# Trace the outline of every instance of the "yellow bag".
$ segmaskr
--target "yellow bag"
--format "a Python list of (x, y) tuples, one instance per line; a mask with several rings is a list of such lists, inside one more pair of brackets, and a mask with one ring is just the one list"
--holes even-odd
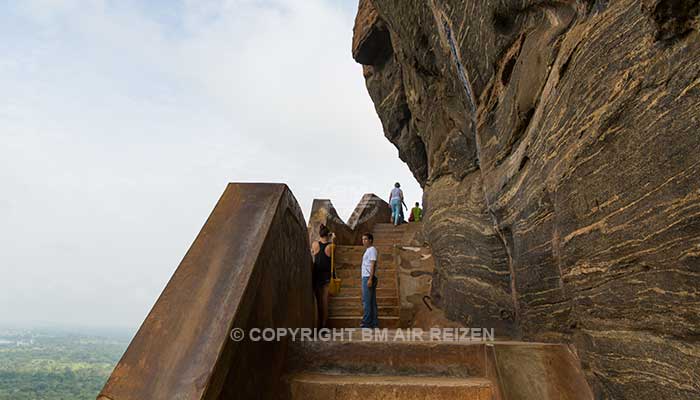
[(332, 244), (331, 253), (331, 279), (329, 285), (329, 294), (334, 296), (339, 294), (341, 289), (341, 279), (336, 278), (335, 269), (334, 257), (335, 249), (335, 244)]

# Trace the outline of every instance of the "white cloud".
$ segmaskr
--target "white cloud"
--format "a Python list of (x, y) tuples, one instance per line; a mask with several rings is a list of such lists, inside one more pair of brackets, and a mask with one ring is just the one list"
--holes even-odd
[(0, 5), (0, 83), (4, 98), (0, 102), (0, 177), (3, 187), (0, 212), (0, 272), (3, 276), (0, 304), (0, 321), (44, 321), (81, 324), (138, 326), (191, 243), (228, 181), (271, 181), (288, 183), (307, 215), (313, 198), (331, 198), (341, 214), (347, 217), (365, 191), (385, 196), (395, 180), (403, 182), (408, 200), (418, 200), (421, 192), (391, 144), (382, 136), (381, 127), (365, 88), (360, 66), (351, 61), (350, 47), (355, 5), (328, 0), (213, 1), (155, 2), (146, 6), (139, 2), (32, 0)]

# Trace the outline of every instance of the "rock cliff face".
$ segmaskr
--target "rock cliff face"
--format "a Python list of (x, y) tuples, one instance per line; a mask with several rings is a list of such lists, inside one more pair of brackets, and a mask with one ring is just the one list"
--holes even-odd
[(696, 0), (571, 0), (567, 1), (499, 0), (361, 0), (355, 27), (352, 56), (363, 65), (367, 87), (388, 137), (423, 187), (427, 237), (437, 263), (432, 294), (450, 318), (475, 326), (496, 328), (498, 334), (537, 340), (568, 341), (575, 343), (598, 398), (631, 399), (649, 398), (700, 399), (700, 3)]

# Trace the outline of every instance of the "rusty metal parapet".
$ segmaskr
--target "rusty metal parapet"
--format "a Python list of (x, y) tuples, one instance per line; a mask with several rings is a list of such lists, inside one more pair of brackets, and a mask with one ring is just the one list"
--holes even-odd
[(361, 237), (364, 232), (371, 232), (375, 224), (380, 223), (385, 223), (391, 220), (391, 206), (376, 195), (371, 193), (363, 195), (363, 196), (346, 223), (340, 218), (330, 199), (314, 199), (308, 225), (308, 232), (310, 242), (318, 240), (319, 227), (321, 223), (325, 225), (336, 235), (335, 243), (343, 245), (362, 245)]
[(311, 261), (305, 224), (300, 208), (287, 186), (282, 184), (249, 184), (233, 183), (228, 186), (202, 229), (145, 320), (99, 395), (98, 400), (212, 399), (233, 398), (234, 387), (237, 398), (271, 398), (280, 379), (287, 342), (235, 342), (228, 337), (232, 328), (273, 327), (312, 327), (314, 323), (314, 306), (311, 285)]

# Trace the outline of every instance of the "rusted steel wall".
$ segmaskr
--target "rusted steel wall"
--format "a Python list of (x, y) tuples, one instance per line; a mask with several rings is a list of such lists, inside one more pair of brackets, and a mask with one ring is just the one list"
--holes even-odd
[(311, 262), (306, 228), (300, 208), (285, 184), (229, 184), (214, 210), (134, 338), (103, 389), (97, 400), (214, 399), (256, 399), (271, 398), (279, 381), (287, 346), (286, 342), (252, 342), (246, 339), (239, 342), (232, 341), (229, 334), (233, 328), (249, 329), (255, 327), (313, 327), (315, 314), (311, 282)]
[(348, 245), (355, 244), (355, 234), (352, 229), (341, 219), (332, 203), (330, 199), (314, 199), (313, 201), (307, 229), (310, 242), (319, 241), (319, 231), (321, 223), (325, 225), (335, 234), (334, 243), (339, 244)]
[(389, 204), (374, 194), (365, 194), (363, 196), (346, 223), (340, 218), (331, 201), (327, 199), (314, 199), (308, 225), (308, 230), (309, 240), (312, 242), (319, 239), (319, 228), (320, 224), (326, 225), (336, 236), (335, 243), (341, 245), (362, 245), (362, 235), (367, 232), (371, 232), (375, 224), (380, 223), (388, 223), (391, 219), (391, 208)]

